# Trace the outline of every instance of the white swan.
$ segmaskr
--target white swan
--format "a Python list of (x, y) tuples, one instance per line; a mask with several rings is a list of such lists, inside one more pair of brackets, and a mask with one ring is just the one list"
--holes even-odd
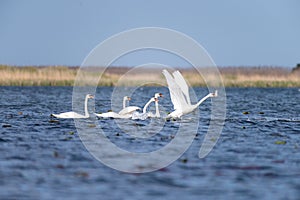
[(140, 107), (134, 106), (127, 106), (126, 108), (126, 102), (131, 100), (131, 98), (127, 96), (126, 95), (123, 99), (123, 109), (118, 113), (121, 115), (131, 114), (136, 111), (141, 109)]
[(156, 111), (154, 115), (152, 112), (150, 112), (148, 113), (148, 117), (156, 118), (160, 118), (160, 115), (158, 102), (160, 100), (158, 100), (159, 97), (163, 97), (162, 93), (155, 93), (154, 97), (155, 99), (156, 97), (157, 101), (155, 101), (155, 109)]
[(149, 113), (147, 113), (147, 109), (149, 105), (153, 102), (159, 101), (158, 100), (158, 99), (154, 97), (152, 97), (145, 105), (143, 108), (143, 112), (142, 113), (136, 112), (135, 111), (132, 115), (132, 119), (139, 119), (144, 120), (149, 117)]
[(127, 96), (126, 95), (123, 99), (123, 109), (118, 113), (116, 113), (112, 111), (104, 113), (98, 114), (95, 113), (96, 116), (103, 118), (122, 118), (126, 119), (131, 117), (133, 112), (134, 112), (141, 109), (140, 107), (134, 106), (130, 106), (126, 107), (126, 102), (131, 100), (131, 98)]
[(168, 86), (172, 103), (174, 107), (174, 111), (170, 113), (167, 117), (168, 118), (179, 118), (183, 115), (190, 113), (196, 109), (200, 104), (208, 98), (211, 97), (216, 97), (217, 95), (217, 91), (213, 92), (215, 93), (210, 93), (203, 98), (197, 103), (193, 105), (191, 104), (190, 99), (189, 92), (189, 88), (186, 82), (179, 71), (175, 71), (173, 74), (173, 78), (171, 75), (167, 70), (163, 70), (162, 74), (163, 73), (167, 81)]
[(71, 112), (67, 112), (58, 114), (51, 114), (51, 116), (53, 116), (57, 118), (66, 118), (64, 119), (71, 118), (89, 118), (88, 108), (87, 107), (88, 99), (93, 99), (94, 97), (93, 95), (87, 94), (85, 98), (85, 102), (84, 107), (85, 111), (85, 115), (82, 115), (72, 111)]

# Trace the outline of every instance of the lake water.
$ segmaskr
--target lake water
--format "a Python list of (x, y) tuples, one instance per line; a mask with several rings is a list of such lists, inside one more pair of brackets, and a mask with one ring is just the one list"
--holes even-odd
[[(188, 150), (177, 161), (162, 169), (150, 173), (140, 174), (130, 174), (117, 171), (106, 166), (93, 157), (86, 149), (79, 138), (73, 119), (52, 119), (49, 114), (71, 111), (72, 103), (72, 87), (0, 87), (1, 100), (0, 111), (0, 199), (155, 199), (256, 199), (300, 199), (300, 91), (296, 88), (279, 88), (273, 89), (251, 88), (226, 88), (227, 100), (227, 114), (225, 124), (221, 136), (216, 145), (209, 155), (203, 159), (199, 159), (198, 154), (201, 145), (209, 122), (210, 106), (210, 101), (203, 102), (200, 107), (201, 118), (197, 136)], [(124, 149), (143, 152), (152, 151), (168, 143), (172, 138), (172, 130), (178, 128), (178, 122), (169, 121), (164, 124), (167, 128), (160, 133), (138, 143), (129, 136), (119, 131), (113, 119), (102, 119), (97, 121), (106, 131), (106, 135), (110, 140)], [(167, 88), (144, 87), (135, 92), (140, 95), (132, 98), (131, 104), (141, 106), (156, 92), (162, 92), (166, 96), (159, 101), (167, 109), (171, 109)], [(102, 96), (95, 103), (96, 112), (102, 112), (110, 109), (109, 97), (112, 91), (109, 87), (98, 88), (96, 97)], [(144, 121), (127, 121), (128, 125), (143, 126), (154, 126), (162, 121), (149, 119)], [(207, 94), (206, 88), (195, 88), (196, 93), (201, 97)]]

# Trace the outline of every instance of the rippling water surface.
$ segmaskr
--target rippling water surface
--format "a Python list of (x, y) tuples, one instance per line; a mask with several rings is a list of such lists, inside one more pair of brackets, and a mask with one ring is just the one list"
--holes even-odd
[[(60, 198), (83, 199), (151, 199), (155, 198), (174, 199), (282, 199), (300, 199), (300, 93), (298, 89), (262, 89), (258, 88), (244, 89), (227, 89), (227, 113), (225, 125), (221, 136), (217, 144), (209, 155), (203, 159), (198, 159), (198, 153), (204, 137), (209, 122), (210, 108), (210, 101), (204, 102), (200, 107), (200, 125), (196, 137), (191, 146), (176, 162), (165, 168), (154, 172), (143, 174), (128, 174), (111, 169), (98, 161), (86, 150), (79, 137), (73, 120), (67, 119), (52, 119), (49, 114), (71, 111), (72, 99), (72, 87), (0, 87), (1, 100), (0, 109), (0, 198), (5, 199), (56, 199)], [(147, 152), (156, 150), (169, 143), (175, 135), (179, 125), (193, 119), (193, 113), (187, 120), (182, 122), (153, 119), (142, 121), (121, 121), (128, 131), (137, 130), (141, 127), (150, 127), (146, 133), (147, 139), (137, 139), (121, 131), (113, 119), (104, 119), (98, 120), (98, 125), (102, 127), (107, 137), (117, 145), (130, 151), (141, 152)], [(155, 92), (162, 92), (166, 96), (158, 102), (169, 112), (172, 108), (169, 101), (168, 89), (164, 88), (145, 87), (137, 90), (130, 104), (142, 106)], [(113, 88), (98, 88), (96, 99), (96, 112), (103, 112), (110, 109), (110, 96)], [(194, 88), (199, 98), (207, 94), (206, 88)], [(156, 135), (157, 124), (163, 124), (164, 128)]]

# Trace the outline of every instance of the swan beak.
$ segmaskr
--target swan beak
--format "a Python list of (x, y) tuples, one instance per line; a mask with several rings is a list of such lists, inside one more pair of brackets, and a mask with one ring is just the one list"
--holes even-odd
[(218, 91), (217, 90), (213, 93), (214, 97), (216, 97), (218, 96)]
[(128, 97), (127, 100), (130, 101), (131, 99), (131, 97)]
[(163, 97), (163, 94), (161, 93), (158, 94), (160, 95), (158, 96)]
[(90, 95), (89, 98), (94, 99), (94, 96), (92, 95)]
[(217, 97), (218, 95), (217, 91), (213, 92), (215, 93), (211, 93), (211, 97)]

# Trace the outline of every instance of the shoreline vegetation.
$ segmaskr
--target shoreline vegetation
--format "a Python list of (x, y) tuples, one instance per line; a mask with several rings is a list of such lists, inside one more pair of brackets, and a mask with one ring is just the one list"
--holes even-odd
[[(298, 63), (297, 67), (293, 68), (263, 66), (257, 67), (219, 67), (220, 74), (222, 78), (225, 87), (300, 87), (300, 67)], [(0, 86), (73, 86), (79, 67), (57, 66), (18, 66), (0, 65)], [(135, 70), (134, 68), (126, 67), (109, 67), (104, 72), (101, 78), (101, 81), (97, 82), (99, 86), (138, 86), (147, 84), (145, 85), (163, 85), (164, 79), (160, 69), (156, 68), (152, 69)], [(192, 86), (206, 86), (205, 82), (197, 71), (193, 68), (176, 68), (180, 70), (187, 81)], [(93, 67), (83, 71), (83, 79), (89, 80), (89, 78), (95, 78), (99, 77), (99, 70), (95, 71)], [(213, 81), (213, 77), (211, 77), (211, 81)], [(209, 80), (210, 78), (205, 77)]]

